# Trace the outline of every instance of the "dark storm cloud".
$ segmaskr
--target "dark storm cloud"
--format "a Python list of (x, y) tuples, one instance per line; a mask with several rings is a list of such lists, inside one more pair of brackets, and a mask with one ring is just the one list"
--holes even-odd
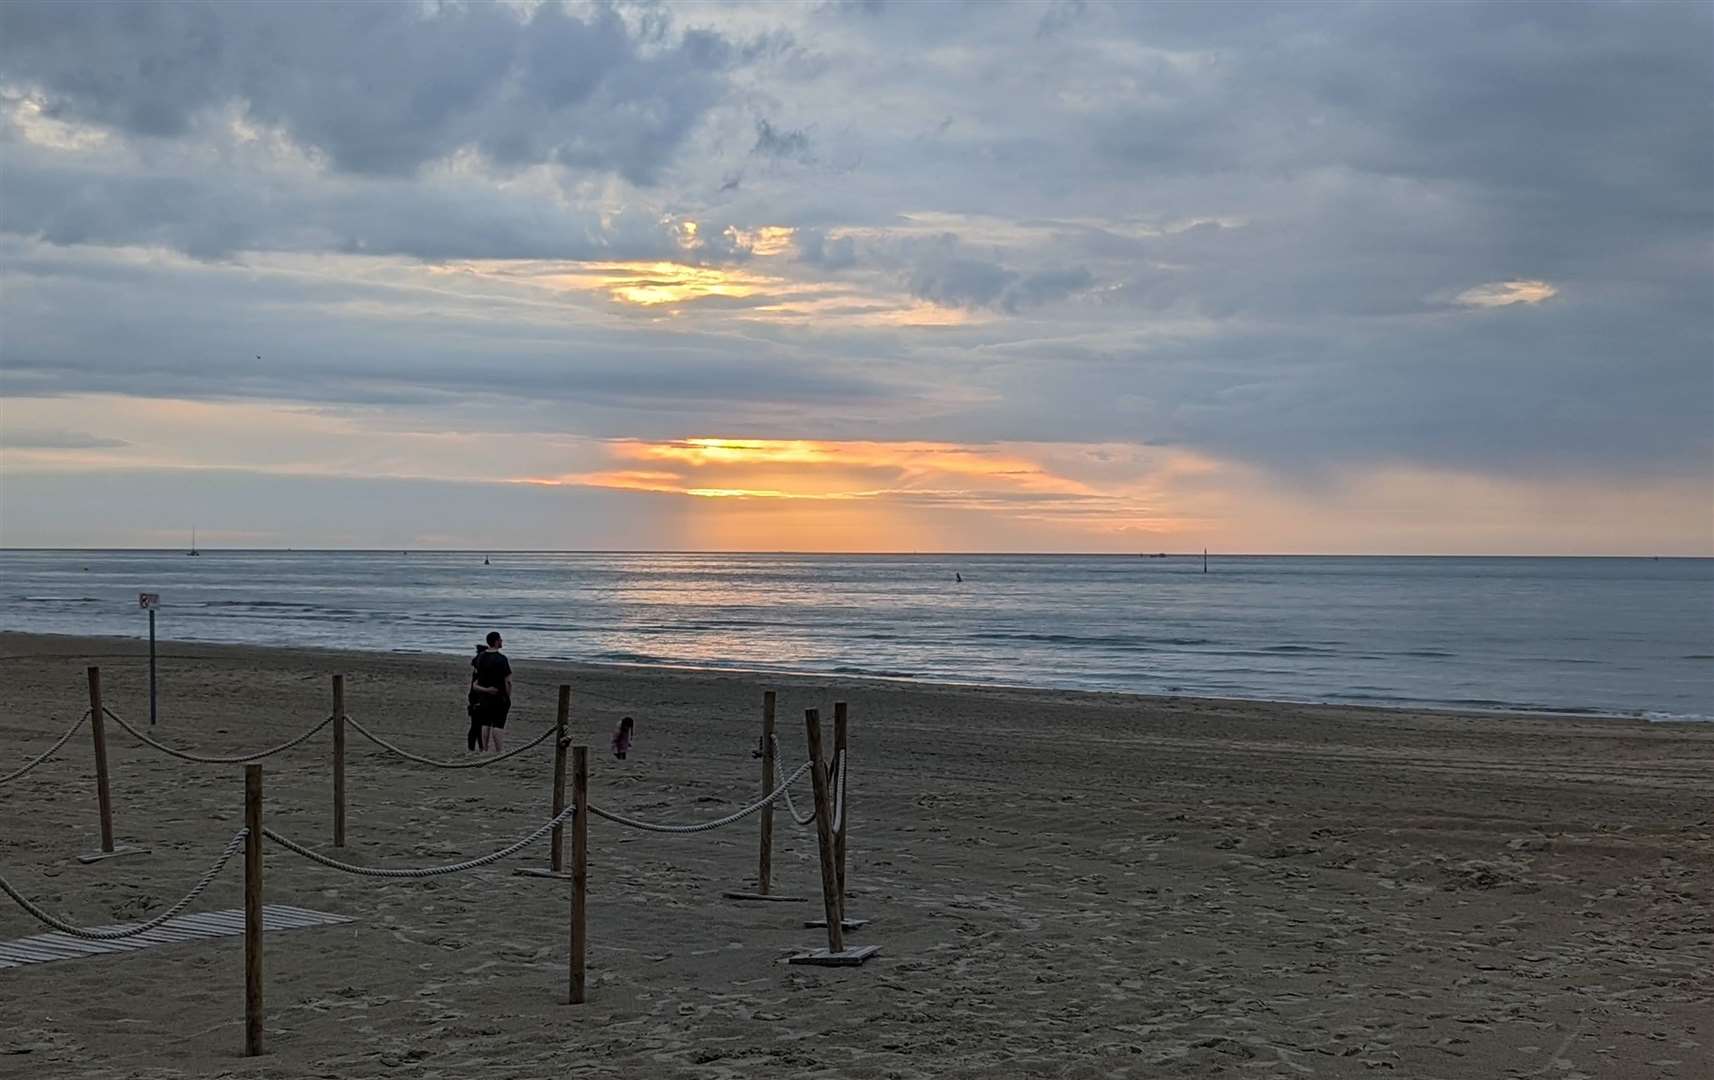
[(549, 163), (616, 172), (647, 184), (724, 91), (723, 74), (735, 59), (733, 45), (713, 33), (693, 30), (674, 36), (657, 20), (634, 30), (614, 8), (599, 4), (582, 18), (553, 3), (540, 4), (526, 17), (501, 4), (157, 3), (52, 2), (0, 4), (0, 67), (9, 81), (40, 93), (46, 114), (155, 138), (185, 136), (210, 111), (240, 104), (251, 122), (280, 128), (345, 172), (400, 175), (473, 147), (503, 167)]

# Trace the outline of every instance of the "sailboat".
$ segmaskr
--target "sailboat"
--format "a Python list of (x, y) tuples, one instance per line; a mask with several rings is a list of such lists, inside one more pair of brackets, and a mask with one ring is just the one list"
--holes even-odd
[(193, 534), (190, 549), (186, 554), (189, 556), (200, 556), (200, 552), (198, 549), (196, 539), (196, 529), (193, 525)]

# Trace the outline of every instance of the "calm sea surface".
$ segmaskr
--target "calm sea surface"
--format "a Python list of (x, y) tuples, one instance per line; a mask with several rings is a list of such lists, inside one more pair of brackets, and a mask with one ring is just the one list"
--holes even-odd
[(926, 680), (1330, 702), (1579, 711), (1696, 719), (1714, 716), (1714, 560), (1325, 557), (1215, 557), (1204, 575), (1200, 559), (1099, 556), (866, 556), (562, 553), (478, 553), (180, 552), (62, 552), (0, 551), (0, 629), (65, 634), (147, 636), (137, 592), (159, 592), (162, 639), (464, 654), (489, 628), (502, 630), (515, 664), (541, 658), (903, 677)]

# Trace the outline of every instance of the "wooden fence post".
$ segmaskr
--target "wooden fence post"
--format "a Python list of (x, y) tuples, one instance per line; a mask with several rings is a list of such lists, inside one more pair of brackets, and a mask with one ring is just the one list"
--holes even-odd
[(105, 718), (100, 671), (98, 666), (87, 667), (88, 689), (91, 715), (92, 735), (96, 769), (101, 851), (106, 854), (115, 853), (112, 819), (112, 811), (105, 734)]
[[(552, 804), (552, 816), (557, 818), (565, 809), (566, 785), (567, 731), (568, 727), (571, 696), (571, 685), (560, 684), (556, 720), (556, 744)], [(563, 825), (555, 825), (551, 833), (550, 870), (555, 875), (563, 873)]]
[(344, 847), (346, 835), (346, 796), (345, 773), (346, 741), (346, 717), (343, 674), (334, 674), (332, 678), (333, 712), (333, 843), (335, 847)]
[(832, 815), (827, 764), (823, 759), (821, 731), (818, 710), (810, 709), (805, 712), (806, 726), (816, 809), (816, 823), (827, 925), (829, 954), (843, 952), (843, 934), (841, 907), (837, 894), (837, 873), (833, 858)]
[[(776, 725), (776, 691), (764, 691), (763, 703), (761, 792), (764, 797), (772, 792), (777, 782), (776, 777), (775, 729)], [(765, 896), (770, 893), (774, 806), (771, 802), (760, 811), (760, 841), (758, 875), (758, 894)]]
[(588, 769), (588, 746), (575, 746), (573, 750), (573, 804), (575, 808), (572, 827), (572, 869), (573, 889), (570, 934), (570, 1004), (583, 1004), (586, 999), (586, 960), (587, 938), (586, 913), (587, 883)]
[[(840, 774), (832, 777), (835, 794), (834, 800), (839, 812), (835, 827), (833, 846), (840, 916), (842, 925), (844, 921), (846, 894), (846, 847), (847, 825), (850, 813), (850, 794), (844, 788)], [(834, 759), (844, 773), (848, 743), (848, 711), (846, 702), (836, 701), (834, 705)]]
[(262, 815), (263, 771), (259, 763), (245, 766), (245, 823), (246, 831), (244, 872), (245, 1016), (245, 1056), (256, 1056), (263, 1052), (263, 896)]

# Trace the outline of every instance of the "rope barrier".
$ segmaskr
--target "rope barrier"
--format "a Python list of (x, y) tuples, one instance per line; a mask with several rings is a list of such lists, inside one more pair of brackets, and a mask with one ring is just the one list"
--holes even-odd
[[(784, 799), (788, 811), (799, 827), (806, 827), (814, 822), (816, 813), (813, 806), (807, 815), (800, 815), (797, 810), (788, 785), (784, 793)], [(778, 741), (776, 737), (772, 741), (776, 758), (779, 753)]]
[(844, 827), (844, 808), (846, 785), (846, 770), (847, 752), (840, 751), (836, 767), (836, 786), (834, 818), (832, 827), (834, 832), (841, 832)]
[(118, 929), (101, 929), (77, 926), (56, 918), (18, 892), (4, 877), (0, 874), (0, 891), (4, 892), (29, 914), (41, 922), (65, 934), (88, 940), (119, 940), (135, 936), (157, 927), (179, 914), (207, 888), (223, 869), (247, 838), (247, 829), (240, 829), (231, 839), (221, 854), (186, 895), (161, 914), (143, 923)]
[(265, 826), (262, 831), (264, 837), (284, 848), (323, 866), (354, 875), (394, 879), (417, 879), (457, 873), (483, 866), (514, 854), (538, 840), (575, 813), (575, 807), (569, 807), (521, 839), (494, 852), (457, 863), (421, 868), (390, 868), (361, 866), (334, 859), (289, 839)]
[(86, 709), (82, 715), (52, 746), (20, 768), (0, 778), (0, 785), (16, 780), (34, 769), (56, 753), (75, 733), (91, 715), (91, 711)]
[(265, 750), (235, 756), (219, 756), (203, 755), (176, 749), (158, 741), (134, 727), (113, 711), (104, 707), (103, 712), (131, 735), (152, 748), (182, 760), (200, 764), (238, 764), (256, 761), (290, 749), (304, 742), (331, 724), (335, 718), (331, 715), (288, 742)]
[(626, 826), (652, 832), (679, 834), (694, 834), (719, 828), (742, 819), (756, 812), (785, 795), (791, 784), (795, 783), (810, 767), (810, 763), (806, 761), (773, 791), (759, 800), (721, 818), (699, 823), (683, 824), (651, 823), (632, 818), (591, 805), (589, 809), (592, 815)]
[(379, 746), (397, 755), (417, 763), (445, 769), (483, 768), (524, 752), (540, 744), (556, 732), (558, 724), (551, 724), (539, 735), (527, 743), (494, 756), (460, 761), (442, 761), (415, 754), (400, 747), (373, 733), (353, 717), (347, 716), (346, 721), (361, 734)]

